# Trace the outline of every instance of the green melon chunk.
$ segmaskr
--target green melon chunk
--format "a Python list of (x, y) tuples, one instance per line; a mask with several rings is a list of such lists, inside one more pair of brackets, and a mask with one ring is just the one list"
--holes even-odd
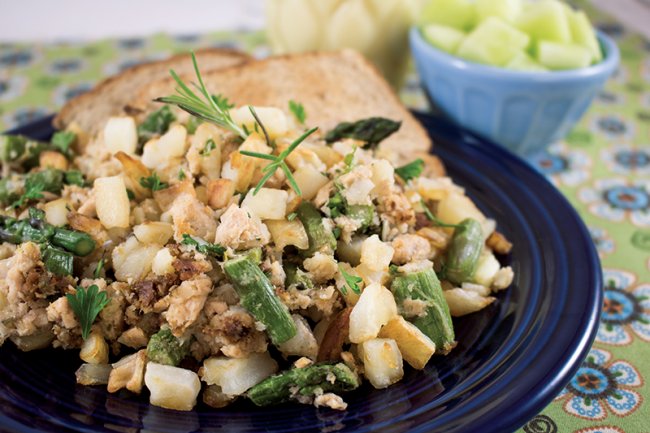
[(517, 26), (523, 31), (530, 35), (532, 39), (564, 43), (569, 43), (572, 41), (571, 32), (563, 4), (555, 0), (544, 0), (534, 3), (527, 3), (524, 7), (517, 21)]
[(549, 70), (543, 66), (531, 57), (524, 51), (522, 51), (513, 58), (505, 67), (509, 69), (518, 71), (537, 72), (546, 72)]
[(453, 27), (462, 30), (467, 30), (474, 25), (475, 19), (475, 8), (473, 3), (468, 0), (429, 0), (422, 11), (421, 24), (439, 24)]
[(519, 15), (522, 7), (521, 0), (476, 0), (475, 7), (476, 5), (476, 10), (477, 22), (481, 22), (485, 19), (491, 16), (496, 16), (508, 22), (514, 22)]
[(540, 41), (538, 48), (538, 61), (544, 66), (550, 69), (556, 70), (579, 69), (590, 65), (592, 57), (592, 53), (588, 49), (576, 44), (564, 44), (548, 41)]
[(426, 26), (422, 29), (422, 33), (425, 39), (432, 45), (440, 49), (450, 53), (454, 53), (466, 35), (465, 33), (453, 27), (435, 24), (431, 24)]
[(575, 11), (568, 6), (566, 6), (567, 14), (571, 31), (573, 42), (586, 48), (592, 53), (592, 63), (597, 63), (601, 61), (603, 57), (600, 45), (598, 41), (593, 27), (584, 11)]
[(493, 17), (489, 17), (468, 35), (460, 46), (457, 52), (459, 56), (475, 62), (496, 66), (502, 66), (506, 64), (520, 52), (528, 46), (530, 40), (529, 36), (498, 18)]

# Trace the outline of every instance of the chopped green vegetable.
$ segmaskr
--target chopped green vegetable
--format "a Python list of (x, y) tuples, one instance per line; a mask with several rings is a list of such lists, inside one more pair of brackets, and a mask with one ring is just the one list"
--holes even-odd
[(297, 217), (297, 213), (295, 212), (291, 212), (291, 213), (287, 215), (287, 219), (288, 221), (292, 221)]
[(453, 348), (454, 340), (454, 330), (448, 305), (444, 297), (440, 283), (433, 269), (428, 269), (408, 274), (396, 276), (392, 282), (391, 289), (399, 306), (403, 305), (406, 300), (418, 300), (425, 301), (427, 305), (425, 315), (416, 317), (411, 321), (436, 344), (436, 349), (442, 352), (447, 352)]
[(242, 256), (225, 262), (223, 266), (224, 271), (233, 285), (240, 298), (241, 305), (245, 308), (260, 322), (266, 327), (266, 331), (274, 344), (280, 344), (294, 337), (297, 332), (295, 324), (287, 308), (276, 295), (272, 284), (256, 263), (250, 257)]
[(46, 269), (56, 275), (63, 276), (71, 275), (73, 271), (73, 255), (70, 253), (50, 246), (43, 248), (42, 259)]
[(74, 143), (76, 141), (77, 137), (75, 133), (71, 131), (58, 131), (53, 134), (51, 139), (51, 143), (53, 147), (69, 158), (72, 156), (72, 151), (71, 147)]
[(186, 179), (186, 175), (183, 169), (179, 169), (178, 178), (179, 180), (183, 180)]
[(93, 273), (93, 277), (96, 279), (100, 278), (104, 265), (105, 261), (103, 257), (98, 261), (98, 262), (96, 267)]
[(201, 120), (196, 117), (192, 116), (190, 116), (185, 126), (188, 134), (194, 134), (199, 125), (202, 123)]
[(436, 226), (440, 227), (449, 228), (456, 228), (459, 226), (456, 224), (449, 224), (445, 223), (439, 219), (434, 215), (433, 214), (426, 203), (422, 198), (420, 202), (423, 209), (424, 213), (428, 220), (434, 222)]
[(424, 161), (419, 158), (409, 163), (395, 169), (395, 173), (406, 182), (412, 179), (418, 178), (422, 173), (424, 169)]
[(169, 106), (164, 106), (148, 115), (144, 121), (137, 128), (139, 145), (142, 145), (152, 138), (164, 134), (169, 128), (169, 127), (176, 119)]
[(265, 406), (278, 404), (302, 397), (314, 397), (320, 394), (329, 392), (338, 393), (355, 390), (360, 384), (358, 377), (349, 367), (342, 363), (335, 364), (316, 364), (301, 368), (294, 368), (277, 375), (268, 378), (251, 388), (247, 394), (250, 400), (257, 406)]
[(85, 181), (83, 175), (80, 171), (76, 170), (69, 170), (64, 173), (64, 183), (70, 185), (76, 185), (82, 187), (85, 185)]
[(198, 153), (202, 156), (208, 156), (212, 151), (212, 150), (216, 149), (216, 145), (213, 139), (209, 138), (206, 142), (203, 149)]
[(223, 258), (224, 253), (226, 252), (226, 248), (218, 244), (213, 244), (198, 238), (193, 237), (188, 234), (183, 234), (183, 238), (181, 243), (185, 245), (194, 246), (198, 252), (203, 254), (210, 255), (214, 256), (218, 258)]
[(300, 124), (304, 124), (306, 120), (307, 115), (304, 107), (303, 104), (297, 102), (290, 99), (289, 104), (289, 109), (291, 112), (299, 122)]
[[(351, 289), (354, 293), (358, 294), (362, 293), (360, 288), (359, 285), (363, 280), (362, 278), (348, 273), (339, 265), (339, 270), (345, 281), (345, 285)], [(342, 293), (345, 295), (347, 294), (347, 290), (344, 285), (341, 289)]]
[(444, 268), (447, 279), (453, 283), (460, 284), (463, 282), (470, 281), (476, 270), (481, 252), (483, 248), (484, 240), (481, 224), (475, 219), (468, 218), (462, 221), (456, 228), (447, 251), (445, 266)]
[(178, 338), (174, 336), (169, 328), (163, 328), (155, 334), (151, 336), (147, 346), (147, 359), (152, 362), (165, 365), (178, 366), (182, 360), (186, 357), (188, 352), (187, 345), (184, 345)]
[(314, 285), (313, 282), (308, 273), (296, 266), (295, 264), (288, 263), (284, 265), (286, 277), (285, 284), (286, 287), (295, 287), (302, 290), (313, 289)]
[(65, 294), (70, 306), (81, 325), (82, 333), (82, 337), (85, 341), (89, 336), (92, 325), (98, 315), (106, 306), (110, 301), (105, 291), (100, 292), (98, 286), (94, 284), (85, 289), (79, 285), (74, 295), (70, 294)]
[(0, 135), (0, 160), (6, 163), (16, 161), (24, 155), (26, 149), (26, 145), (28, 141), (27, 137), (16, 135)]
[(156, 172), (153, 172), (151, 176), (147, 177), (142, 177), (139, 182), (142, 187), (150, 189), (155, 192), (161, 190), (168, 188), (169, 184), (165, 182), (161, 181), (161, 180)]
[(360, 225), (359, 230), (363, 231), (372, 225), (374, 218), (375, 214), (375, 210), (374, 206), (370, 205), (347, 205), (345, 211), (346, 216), (359, 223)]
[(337, 244), (336, 240), (332, 232), (325, 227), (321, 213), (318, 210), (312, 203), (305, 201), (299, 205), (297, 211), (298, 217), (303, 224), (309, 241), (309, 248), (304, 251), (304, 255), (311, 256), (318, 251), (326, 254), (333, 254), (336, 248)]
[(347, 122), (340, 123), (331, 131), (326, 134), (325, 139), (327, 143), (332, 143), (340, 140), (344, 138), (350, 138), (360, 140), (367, 143), (362, 148), (376, 148), (379, 143), (397, 131), (401, 126), (401, 122), (397, 122), (389, 119), (377, 117), (365, 119), (353, 123)]

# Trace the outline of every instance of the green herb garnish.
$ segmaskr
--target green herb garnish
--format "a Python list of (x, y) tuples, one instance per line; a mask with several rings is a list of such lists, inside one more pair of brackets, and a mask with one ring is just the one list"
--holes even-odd
[(70, 131), (57, 131), (52, 135), (51, 142), (52, 146), (66, 156), (69, 157), (71, 156), (71, 147), (77, 138), (75, 133)]
[(76, 170), (70, 170), (65, 172), (64, 173), (64, 183), (70, 185), (76, 185), (82, 187), (85, 185), (85, 181), (83, 175), (80, 171)]
[(229, 111), (232, 106), (227, 99), (219, 95), (211, 95), (207, 89), (202, 79), (194, 52), (191, 55), (196, 77), (199, 83), (196, 87), (200, 95), (198, 95), (188, 87), (173, 70), (170, 72), (178, 87), (176, 89), (177, 94), (165, 97), (155, 99), (155, 101), (164, 103), (174, 105), (200, 119), (213, 123), (218, 126), (231, 131), (235, 133), (244, 139), (249, 135), (238, 125), (233, 121)]
[(417, 178), (421, 175), (424, 169), (424, 161), (419, 158), (409, 163), (395, 169), (395, 173), (406, 182), (412, 179)]
[(156, 136), (164, 134), (169, 128), (172, 122), (176, 120), (175, 116), (172, 112), (169, 106), (164, 106), (148, 115), (144, 121), (137, 127), (138, 139), (139, 144), (142, 145), (152, 138)]
[(93, 277), (96, 279), (100, 278), (104, 265), (104, 258), (102, 257), (98, 262), (96, 267), (93, 273)]
[(65, 294), (70, 306), (81, 325), (82, 331), (82, 337), (85, 341), (89, 336), (92, 325), (100, 312), (107, 306), (110, 301), (105, 291), (100, 292), (97, 285), (90, 285), (87, 290), (78, 285), (75, 295)]
[(460, 226), (457, 224), (449, 224), (445, 223), (439, 219), (435, 216), (433, 214), (428, 207), (423, 199), (421, 199), (420, 202), (424, 210), (424, 213), (428, 220), (434, 222), (435, 225), (440, 227), (447, 228), (456, 228)]
[(226, 248), (218, 244), (213, 244), (203, 240), (199, 238), (195, 238), (188, 234), (183, 234), (182, 244), (190, 246), (194, 246), (197, 251), (203, 254), (216, 256), (218, 258), (222, 258), (225, 252), (226, 252)]
[[(359, 285), (363, 280), (362, 278), (354, 275), (348, 274), (339, 264), (339, 270), (345, 281), (345, 285), (351, 289), (355, 294), (360, 294), (361, 292)], [(347, 294), (347, 290), (344, 285), (341, 289), (341, 292), (345, 295)]]
[(45, 183), (42, 179), (38, 179), (34, 181), (30, 182), (30, 179), (27, 179), (25, 183), (25, 191), (17, 200), (9, 206), (15, 209), (23, 206), (31, 200), (37, 200), (45, 197), (42, 193), (46, 187)]
[(150, 189), (155, 192), (169, 187), (168, 183), (161, 181), (161, 180), (156, 172), (153, 172), (151, 176), (145, 177), (140, 178), (139, 182), (142, 187)]
[(186, 175), (183, 169), (179, 169), (178, 178), (180, 180), (184, 180), (186, 177)]
[(290, 100), (289, 103), (289, 109), (295, 117), (299, 122), (299, 123), (304, 124), (307, 116), (304, 106), (302, 104), (292, 100)]
[(287, 220), (289, 221), (293, 221), (297, 216), (297, 212), (293, 212), (288, 215), (287, 216)]
[(301, 191), (285, 161), (285, 160), (290, 153), (310, 135), (319, 128), (315, 127), (302, 134), (299, 138), (293, 141), (290, 146), (278, 155), (277, 156), (261, 153), (242, 150), (240, 153), (247, 156), (254, 157), (271, 161), (262, 171), (264, 175), (253, 191), (253, 195), (256, 195), (263, 186), (274, 174), (278, 168), (282, 170), (286, 176), (288, 182), (298, 196), (302, 195)]
[(213, 139), (209, 138), (206, 142), (203, 149), (199, 152), (201, 156), (208, 156), (212, 151), (212, 150), (216, 149), (216, 145)]

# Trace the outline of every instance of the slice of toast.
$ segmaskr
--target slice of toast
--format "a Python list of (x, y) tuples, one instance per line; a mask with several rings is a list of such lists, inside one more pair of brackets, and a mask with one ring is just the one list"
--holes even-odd
[[(63, 129), (74, 122), (85, 132), (93, 135), (100, 130), (111, 115), (123, 114), (125, 105), (140, 89), (149, 83), (169, 76), (169, 70), (174, 69), (180, 74), (186, 74), (194, 71), (190, 55), (186, 53), (177, 55), (165, 60), (146, 63), (134, 66), (121, 73), (105, 79), (88, 92), (76, 97), (65, 104), (52, 122), (57, 129)], [(245, 54), (232, 50), (212, 48), (200, 50), (196, 52), (197, 59), (202, 69), (207, 71), (241, 64), (249, 61), (250, 57)]]
[[(293, 100), (303, 104), (307, 115), (306, 124), (319, 127), (326, 132), (342, 121), (352, 121), (375, 116), (380, 116), (403, 122), (400, 130), (382, 143), (382, 147), (394, 151), (399, 160), (412, 160), (417, 153), (427, 152), (431, 146), (431, 140), (424, 129), (404, 106), (377, 70), (360, 54), (350, 49), (337, 52), (313, 53), (279, 56), (218, 70), (208, 70), (200, 63), (203, 79), (211, 93), (224, 95), (235, 105), (274, 106), (288, 111), (288, 101)], [(129, 105), (133, 112), (147, 113), (161, 106), (152, 102), (153, 98), (174, 94), (175, 85), (171, 77), (146, 85)], [(194, 74), (187, 74), (181, 77), (187, 82), (197, 82)]]

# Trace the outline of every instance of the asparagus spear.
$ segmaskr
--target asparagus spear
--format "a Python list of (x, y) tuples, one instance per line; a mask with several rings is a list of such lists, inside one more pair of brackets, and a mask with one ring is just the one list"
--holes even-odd
[(289, 313), (287, 308), (274, 293), (274, 289), (270, 281), (251, 257), (247, 256), (241, 256), (224, 262), (223, 268), (226, 274), (233, 284), (240, 298), (242, 305), (260, 322), (265, 325), (268, 334), (274, 344), (280, 344), (290, 339), (296, 335), (297, 331), (295, 324)]
[(147, 347), (147, 356), (148, 360), (159, 364), (178, 366), (183, 359), (187, 354), (187, 346), (183, 345), (181, 341), (172, 334), (171, 330), (167, 328), (163, 328), (157, 333), (150, 337)]
[(372, 224), (375, 212), (374, 206), (370, 205), (347, 205), (345, 212), (347, 216), (356, 221), (360, 222), (361, 225), (360, 230), (365, 230)]
[(24, 155), (28, 139), (26, 137), (17, 135), (2, 135), (0, 138), (0, 160), (5, 163), (15, 161)]
[(251, 388), (247, 394), (251, 401), (258, 406), (272, 405), (286, 402), (297, 396), (314, 396), (317, 390), (324, 392), (342, 392), (354, 390), (359, 386), (359, 380), (355, 373), (343, 363), (335, 364), (316, 364), (303, 368), (295, 368), (268, 378)]
[(305, 228), (309, 242), (309, 248), (303, 253), (307, 256), (311, 256), (316, 252), (321, 252), (327, 254), (332, 254), (336, 248), (337, 242), (334, 234), (325, 227), (323, 223), (323, 218), (317, 208), (309, 202), (304, 201), (300, 204), (297, 210), (297, 215)]
[(42, 257), (44, 263), (47, 270), (57, 275), (63, 276), (66, 275), (71, 275), (73, 271), (73, 256), (71, 253), (52, 247), (46, 247), (43, 252)]
[(459, 284), (470, 280), (473, 276), (476, 270), (484, 242), (481, 224), (475, 219), (468, 218), (464, 220), (456, 227), (449, 247), (447, 253), (445, 265), (445, 271), (447, 279), (453, 283)]
[(428, 269), (405, 275), (399, 275), (393, 281), (391, 288), (397, 302), (401, 306), (408, 299), (425, 301), (427, 303), (426, 314), (415, 318), (412, 322), (435, 343), (437, 350), (442, 353), (446, 353), (453, 348), (455, 335), (448, 305), (443, 295), (440, 283), (433, 269)]

